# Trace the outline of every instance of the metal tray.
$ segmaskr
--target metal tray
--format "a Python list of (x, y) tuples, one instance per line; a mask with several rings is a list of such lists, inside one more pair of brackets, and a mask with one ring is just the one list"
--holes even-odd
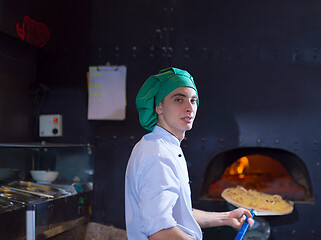
[(22, 191), (28, 193), (36, 194), (44, 197), (53, 198), (58, 196), (61, 194), (61, 190), (57, 188), (52, 187), (47, 185), (24, 181), (15, 181), (15, 182), (8, 183), (6, 187), (13, 188), (17, 190)]
[(11, 199), (10, 199), (3, 197), (0, 196), (0, 213), (4, 212), (18, 209), (24, 206), (24, 204), (16, 201), (14, 201)]
[(15, 203), (9, 200), (10, 199), (2, 198), (0, 197), (0, 208), (13, 206), (14, 204)]
[(0, 197), (5, 198), (11, 201), (18, 202), (22, 204), (28, 203), (41, 200), (45, 200), (46, 198), (34, 194), (21, 192), (19, 191), (15, 191), (11, 189), (1, 186), (0, 189)]

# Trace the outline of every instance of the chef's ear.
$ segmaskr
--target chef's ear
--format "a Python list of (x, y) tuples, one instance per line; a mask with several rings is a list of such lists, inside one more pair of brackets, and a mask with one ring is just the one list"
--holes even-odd
[(162, 106), (162, 102), (160, 102), (156, 107), (156, 112), (158, 115), (162, 114), (163, 111)]

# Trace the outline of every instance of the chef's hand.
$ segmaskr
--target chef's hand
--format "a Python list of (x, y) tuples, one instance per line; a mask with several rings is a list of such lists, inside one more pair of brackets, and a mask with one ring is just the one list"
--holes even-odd
[(249, 225), (249, 227), (253, 226), (254, 222), (255, 221), (251, 218), (252, 216), (249, 210), (247, 210), (243, 208), (240, 208), (230, 211), (229, 218), (229, 225), (235, 228), (240, 229), (242, 225), (246, 218), (246, 216), (249, 217), (247, 221), (248, 221)]

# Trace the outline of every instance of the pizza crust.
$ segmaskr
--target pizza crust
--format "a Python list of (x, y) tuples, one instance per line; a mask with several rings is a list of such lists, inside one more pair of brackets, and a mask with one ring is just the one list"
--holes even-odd
[(293, 203), (285, 200), (279, 195), (273, 195), (264, 193), (254, 190), (248, 190), (240, 186), (233, 188), (227, 188), (222, 192), (221, 196), (228, 202), (237, 207), (242, 207), (248, 209), (253, 209), (256, 211), (266, 213), (266, 215), (283, 215), (291, 213), (293, 210)]

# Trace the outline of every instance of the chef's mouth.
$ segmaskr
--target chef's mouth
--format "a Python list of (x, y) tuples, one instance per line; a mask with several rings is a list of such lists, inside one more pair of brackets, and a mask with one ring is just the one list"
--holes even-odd
[(182, 120), (188, 123), (192, 122), (193, 121), (193, 117), (184, 117), (180, 119), (182, 119)]

